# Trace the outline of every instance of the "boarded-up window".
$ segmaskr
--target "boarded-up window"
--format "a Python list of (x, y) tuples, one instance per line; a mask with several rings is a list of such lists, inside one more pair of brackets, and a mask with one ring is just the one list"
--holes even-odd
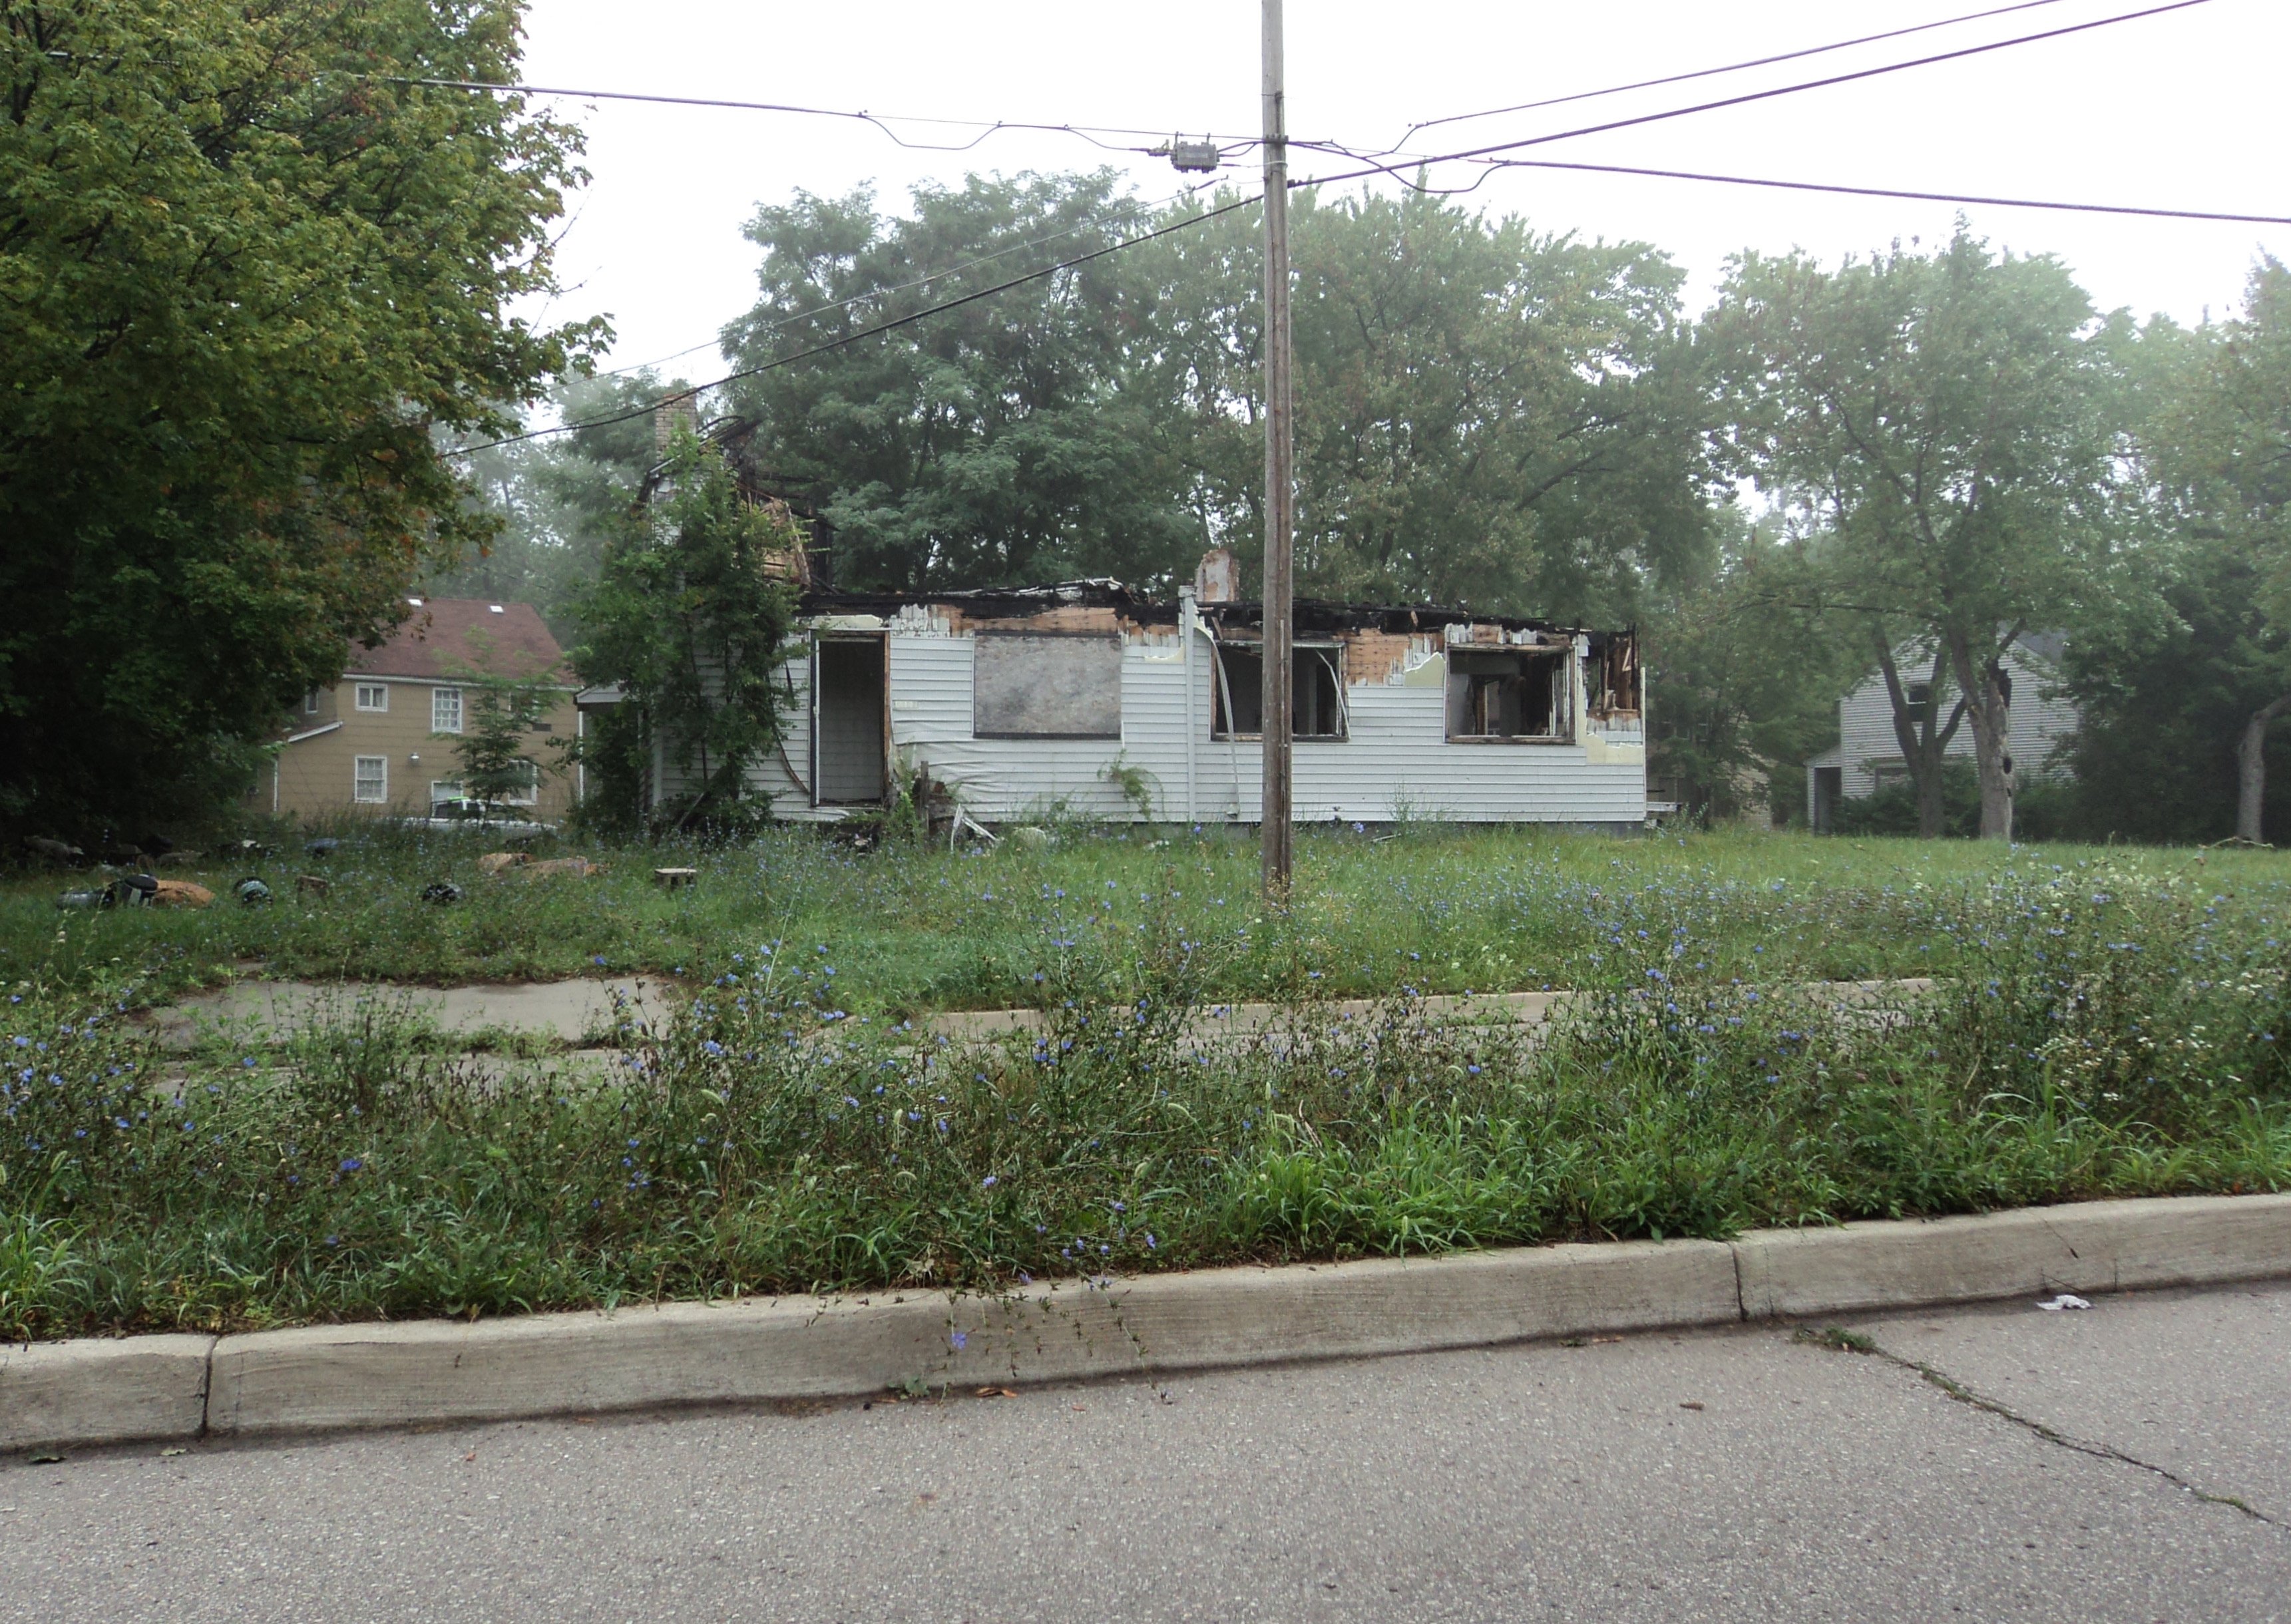
[(981, 632), (975, 639), (974, 736), (982, 738), (1121, 738), (1121, 643), (1118, 636)]

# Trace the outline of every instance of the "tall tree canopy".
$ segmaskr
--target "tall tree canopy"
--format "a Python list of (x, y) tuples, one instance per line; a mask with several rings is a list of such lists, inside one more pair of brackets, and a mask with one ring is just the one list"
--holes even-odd
[[(1652, 575), (1688, 564), (1708, 549), (1707, 488), (1676, 270), (1651, 249), (1538, 236), (1517, 220), (1491, 221), (1428, 198), (1316, 203), (1300, 193), (1291, 223), (1297, 293), (1300, 588), (1312, 593), (1628, 618)], [(1214, 542), (1257, 555), (1261, 474), (1258, 218), (1247, 207), (880, 337), (776, 367), (738, 387), (734, 404), (752, 426), (746, 455), (759, 481), (810, 505), (830, 529), (845, 583), (975, 585), (1098, 573), (1165, 588)], [(868, 192), (760, 210), (750, 232), (764, 251), (762, 301), (729, 335), (743, 365), (758, 366), (1218, 205), (1192, 202), (1150, 220), (1104, 174), (970, 179), (962, 189), (920, 189), (912, 218), (884, 218)]]
[[(1141, 578), (1172, 567), (1189, 533), (1149, 426), (1168, 404), (1131, 391), (1124, 351), (1151, 327), (1154, 298), (1134, 259), (1116, 254), (752, 379), (734, 390), (735, 407), (754, 426), (745, 449), (756, 479), (810, 506), (832, 534), (839, 583), (910, 587), (994, 584), (1097, 573)], [(1102, 247), (1139, 229), (1144, 214), (1104, 172), (1087, 175), (970, 178), (962, 188), (918, 187), (911, 217), (881, 216), (867, 189), (834, 200), (806, 195), (757, 213), (748, 233), (762, 250), (760, 302), (726, 335), (741, 365), (755, 366)]]
[(233, 766), (293, 695), (338, 676), (351, 642), (379, 639), (425, 552), (452, 550), (490, 523), (438, 449), (435, 430), (493, 430), (599, 333), (594, 326), (542, 330), (508, 314), (511, 301), (551, 287), (546, 229), (577, 173), (575, 133), (505, 98), (393, 83), (409, 76), (500, 81), (516, 76), (517, 0), (25, 0), (5, 8), (6, 118), (0, 123), (0, 596), (10, 607), (0, 633), (0, 819), (56, 824), (179, 808), (186, 784)]
[[(1333, 598), (1464, 603), (1484, 608), (1622, 621), (1637, 615), (1651, 583), (1698, 568), (1710, 548), (1709, 493), (1679, 271), (1653, 249), (1537, 234), (1517, 217), (1491, 220), (1425, 195), (1320, 201), (1302, 192), (1292, 207), (1299, 590)], [(1156, 342), (1134, 358), (1161, 380), (1153, 393), (1184, 404), (1177, 422), (1191, 499), (1207, 526), (1249, 560), (1261, 549), (1258, 219), (1239, 212), (1146, 250), (1156, 288)]]
[[(1936, 718), (1949, 709), (1940, 678), (1953, 679), (1975, 742), (1985, 837), (2010, 838), (2013, 790), (2001, 655), (2019, 633), (2072, 623), (2112, 588), (2118, 490), (2123, 322), (2096, 322), (2087, 298), (2055, 260), (1998, 254), (1964, 230), (1931, 255), (1901, 250), (1828, 270), (1802, 255), (1739, 257), (1708, 321), (1708, 342), (1728, 385), (1723, 412), (1740, 464), (1794, 520), (1828, 566), (1828, 601), (1861, 626), (1869, 655), (1885, 674), (1905, 760), (1917, 781), (1925, 832), (1940, 832)], [(1895, 668), (1894, 652), (1905, 640), (1923, 645), (1934, 660), (1933, 689), (1920, 700)]]
[(2274, 724), (2291, 712), (2291, 271), (2270, 258), (2255, 269), (2237, 316), (2184, 334), (2159, 323), (2151, 328), (2135, 431), (2166, 538), (2150, 559), (2166, 610), (2110, 630), (2073, 657), (2076, 687), (2088, 711), (2078, 765), (2102, 826), (2155, 838), (2213, 839), (2229, 831), (2256, 843), (2267, 829), (2266, 741)]

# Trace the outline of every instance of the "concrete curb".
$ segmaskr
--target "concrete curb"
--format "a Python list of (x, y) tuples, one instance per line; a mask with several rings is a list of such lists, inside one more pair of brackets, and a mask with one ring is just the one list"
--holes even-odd
[(911, 1381), (961, 1387), (1435, 1350), (1603, 1332), (1690, 1327), (2071, 1290), (2109, 1290), (2291, 1276), (2291, 1194), (2110, 1202), (1956, 1218), (1752, 1233), (1731, 1243), (1699, 1241), (1577, 1245), (1273, 1269), (1248, 1268), (1034, 1287), (996, 1298), (889, 1291), (858, 1298), (691, 1304), (479, 1322), (318, 1327), (222, 1338), (153, 1337), (0, 1349), (0, 1449), (500, 1419), (675, 1405), (854, 1397)]
[(55, 1443), (104, 1443), (196, 1436), (204, 1426), (210, 1358), (217, 1339), (205, 1335), (168, 1334), (112, 1339), (82, 1339), (0, 1347), (0, 1452)]

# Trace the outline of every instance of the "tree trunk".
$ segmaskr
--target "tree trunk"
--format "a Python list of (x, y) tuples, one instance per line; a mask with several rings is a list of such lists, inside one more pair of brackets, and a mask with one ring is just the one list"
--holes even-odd
[(1882, 622), (1873, 619), (1869, 623), (1873, 650), (1886, 687), (1896, 742), (1902, 753), (1903, 765), (1917, 792), (1919, 838), (1940, 839), (1946, 826), (1941, 768), (1945, 750), (1965, 709), (1961, 699), (1945, 727), (1939, 725), (1938, 716), (1945, 655), (1936, 647), (1923, 709), (1910, 703), (1894, 660), (1893, 646)]
[(2010, 755), (2009, 713), (1998, 679), (1998, 655), (1987, 656), (1976, 665), (1968, 636), (1952, 630), (1947, 643), (1958, 684), (1968, 703), (1968, 716), (1973, 727), (1976, 768), (1981, 802), (1980, 838), (2010, 841), (2013, 834), (2014, 785)]
[(2247, 722), (2238, 745), (2239, 784), (2237, 837), (2255, 845), (2261, 843), (2265, 784), (2264, 742), (2269, 725), (2291, 707), (2291, 695), (2283, 695), (2253, 713)]
[(1946, 809), (1942, 791), (1942, 780), (1937, 761), (1927, 761), (1918, 772), (1916, 779), (1919, 839), (1938, 840), (1945, 833)]

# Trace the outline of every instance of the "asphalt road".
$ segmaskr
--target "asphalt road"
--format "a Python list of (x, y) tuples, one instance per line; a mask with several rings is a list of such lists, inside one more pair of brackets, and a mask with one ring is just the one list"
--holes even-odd
[(1882, 1352), (1834, 1351), (1770, 1328), (1482, 1351), (928, 1402), (519, 1424), (240, 1445), (89, 1452), (54, 1465), (0, 1461), (0, 1620), (2291, 1620), (2291, 1287), (2100, 1298), (2090, 1313), (2044, 1314), (2023, 1303), (1861, 1323)]

